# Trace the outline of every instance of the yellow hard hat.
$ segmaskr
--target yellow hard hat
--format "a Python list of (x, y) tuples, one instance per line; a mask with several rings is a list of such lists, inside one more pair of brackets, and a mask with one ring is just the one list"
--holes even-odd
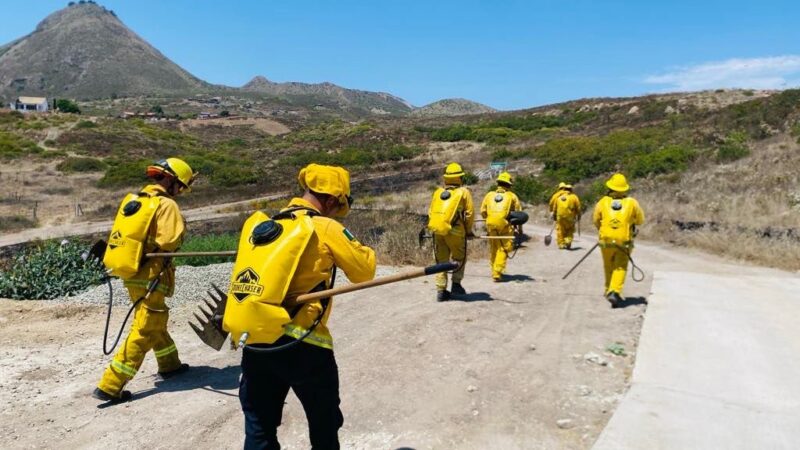
[(318, 193), (330, 195), (339, 200), (340, 208), (336, 215), (341, 218), (348, 214), (353, 200), (350, 194), (350, 176), (348, 171), (342, 167), (310, 164), (299, 171), (298, 180), (302, 188)]
[(570, 190), (574, 188), (573, 187), (572, 185), (565, 182), (560, 182), (558, 186), (558, 189), (566, 189)]
[(630, 187), (624, 175), (620, 173), (615, 173), (606, 183), (606, 187), (612, 191), (621, 192), (627, 192)]
[(513, 183), (511, 175), (507, 172), (503, 172), (498, 175), (496, 182), (500, 183), (501, 182), (509, 185), (513, 185)]
[(463, 180), (465, 174), (460, 164), (454, 162), (447, 165), (444, 175), (444, 179), (445, 183), (450, 184), (456, 183), (460, 184)]
[(189, 191), (191, 185), (197, 176), (186, 162), (178, 158), (168, 158), (157, 161), (152, 165), (148, 166), (146, 172), (147, 176), (151, 178), (166, 175), (175, 177), (185, 190)]

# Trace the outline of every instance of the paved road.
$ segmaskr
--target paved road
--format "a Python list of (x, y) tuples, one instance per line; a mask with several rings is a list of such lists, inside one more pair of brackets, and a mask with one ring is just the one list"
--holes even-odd
[(660, 272), (655, 275), (653, 289), (643, 329), (631, 388), (595, 445), (594, 449), (795, 449), (800, 447), (800, 288), (800, 278), (789, 275), (714, 275), (706, 273)]

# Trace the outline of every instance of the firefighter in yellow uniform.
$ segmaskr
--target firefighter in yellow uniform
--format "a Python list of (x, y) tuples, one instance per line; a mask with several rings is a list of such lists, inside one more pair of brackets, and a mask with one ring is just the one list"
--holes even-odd
[(437, 291), (437, 301), (445, 301), (450, 299), (451, 295), (456, 297), (466, 295), (466, 291), (461, 284), (464, 274), (467, 256), (467, 238), (473, 236), (474, 214), (474, 207), (471, 192), (464, 185), (465, 173), (459, 163), (451, 163), (445, 168), (444, 179), (444, 186), (439, 188), (434, 192), (429, 210), (429, 217), (428, 228), (433, 235), (435, 262), (440, 263), (455, 260), (461, 265), (452, 275), (451, 291), (447, 291), (448, 273), (438, 273), (435, 280)]
[(580, 219), (582, 213), (580, 200), (576, 194), (574, 194), (572, 185), (563, 182), (559, 184), (559, 190), (551, 197), (549, 205), (555, 224), (557, 235), (557, 242), (559, 249), (570, 249), (572, 244), (573, 238), (575, 232), (576, 224)]
[[(496, 180), (497, 186), (496, 190), (488, 192), (482, 202), (480, 210), (482, 216), (486, 221), (486, 226), (489, 236), (509, 236), (514, 234), (514, 229), (508, 220), (509, 213), (513, 211), (521, 211), (521, 204), (518, 197), (511, 190), (513, 183), (511, 175), (507, 172), (501, 172)], [(495, 282), (502, 281), (509, 253), (513, 252), (513, 240), (493, 239), (489, 241), (490, 247), (490, 264), (492, 272), (492, 277)]]
[(615, 308), (623, 299), (622, 294), (630, 255), (633, 250), (636, 227), (644, 223), (644, 214), (637, 201), (633, 198), (628, 196), (629, 185), (624, 175), (620, 173), (616, 173), (606, 182), (606, 186), (609, 190), (606, 196), (600, 199), (595, 207), (593, 215), (593, 222), (599, 233), (598, 241), (601, 249), (605, 273), (605, 297), (611, 304)]
[[(104, 373), (92, 396), (98, 399), (115, 403), (132, 399), (131, 392), (123, 389), (127, 382), (135, 376), (147, 353), (152, 349), (157, 360), (159, 376), (165, 379), (188, 370), (188, 364), (181, 364), (176, 346), (167, 330), (169, 312), (164, 299), (173, 295), (175, 280), (175, 271), (166, 258), (152, 258), (143, 261), (137, 273), (123, 282), (133, 303), (142, 298), (135, 306), (131, 329), (125, 341)], [(189, 165), (177, 158), (170, 158), (156, 162), (147, 168), (147, 176), (155, 182), (143, 188), (138, 196), (158, 197), (158, 205), (149, 227), (143, 253), (176, 251), (184, 240), (185, 223), (174, 197), (185, 191), (189, 191), (195, 175)], [(155, 290), (147, 297), (148, 285), (158, 278)]]
[[(291, 322), (284, 327), (284, 335), (271, 343), (248, 342), (243, 351), (239, 398), (245, 418), (245, 449), (278, 449), (277, 428), (281, 422), (282, 411), (289, 389), (293, 390), (304, 408), (308, 422), (311, 448), (328, 449), (339, 448), (338, 429), (344, 424), (340, 407), (338, 370), (333, 351), (333, 341), (327, 325), (333, 304), (331, 300), (324, 302), (316, 301), (290, 310)], [(356, 283), (374, 279), (376, 267), (375, 253), (372, 249), (359, 243), (347, 229), (333, 218), (346, 216), (351, 205), (349, 174), (344, 168), (311, 164), (299, 172), (299, 183), (305, 190), (302, 197), (292, 199), (283, 213), (312, 216), (313, 233), (299, 257), (296, 268), (288, 284), (287, 298), (332, 286), (335, 268), (341, 269), (350, 281)], [(297, 344), (277, 351), (260, 351), (290, 344)]]

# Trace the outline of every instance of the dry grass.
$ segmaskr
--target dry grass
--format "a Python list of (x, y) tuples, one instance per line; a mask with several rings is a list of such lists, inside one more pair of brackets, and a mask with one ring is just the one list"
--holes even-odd
[[(734, 259), (790, 270), (800, 270), (800, 241), (785, 237), (763, 237), (768, 230), (800, 230), (800, 175), (797, 170), (800, 165), (800, 147), (789, 135), (780, 135), (759, 143), (752, 148), (752, 155), (737, 162), (698, 170), (675, 177), (658, 177), (647, 180), (638, 180), (635, 195), (646, 212), (648, 224), (641, 230), (644, 238), (666, 241), (697, 248)], [(694, 231), (680, 231), (672, 222), (677, 220), (709, 223), (707, 227)]]

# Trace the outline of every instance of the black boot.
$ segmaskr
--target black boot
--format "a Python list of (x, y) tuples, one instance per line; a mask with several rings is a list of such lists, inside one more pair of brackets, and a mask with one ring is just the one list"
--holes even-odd
[(439, 290), (441, 291), (437, 291), (437, 298), (436, 296), (437, 301), (441, 302), (446, 301), (450, 299), (450, 292), (446, 290)]
[(612, 308), (616, 308), (620, 306), (620, 304), (623, 300), (619, 293), (613, 291), (608, 293), (606, 297), (610, 304), (611, 304)]
[(460, 283), (456, 283), (454, 282), (451, 287), (451, 291), (452, 295), (457, 296), (462, 296), (467, 294), (465, 290), (461, 284)]
[(189, 365), (183, 362), (178, 368), (171, 371), (165, 372), (158, 372), (158, 374), (162, 380), (165, 380), (173, 377), (188, 371), (189, 369)]
[(113, 404), (126, 402), (132, 399), (132, 392), (125, 390), (121, 391), (120, 396), (116, 397), (104, 391), (99, 388), (95, 388), (92, 394), (92, 397), (99, 400)]

